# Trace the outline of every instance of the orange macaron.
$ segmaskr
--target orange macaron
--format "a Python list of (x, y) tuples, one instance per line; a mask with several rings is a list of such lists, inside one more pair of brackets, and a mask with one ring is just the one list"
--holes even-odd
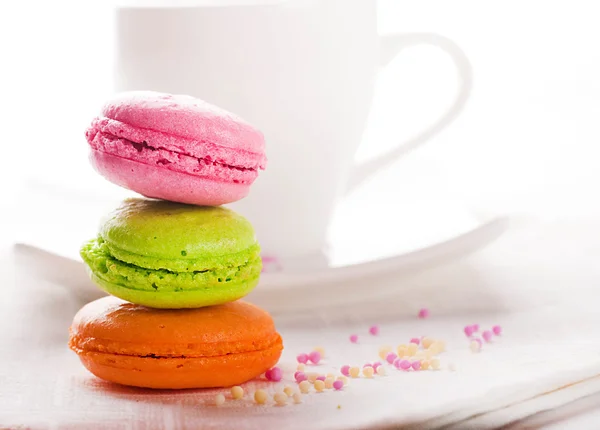
[(169, 389), (225, 387), (236, 385), (255, 378), (276, 364), (283, 349), (282, 340), (275, 328), (273, 320), (267, 312), (247, 302), (237, 301), (215, 306), (192, 309), (155, 309), (129, 303), (110, 295), (85, 305), (76, 315), (70, 329), (69, 347), (77, 353), (84, 366), (92, 373), (101, 379), (129, 386)]

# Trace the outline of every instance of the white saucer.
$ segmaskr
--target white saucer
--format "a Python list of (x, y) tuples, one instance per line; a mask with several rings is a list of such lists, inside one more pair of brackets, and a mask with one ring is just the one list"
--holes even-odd
[[(452, 261), (477, 250), (495, 239), (507, 228), (508, 218), (504, 216), (485, 216), (456, 204), (445, 202), (436, 202), (434, 208), (429, 201), (427, 208), (422, 205), (405, 206), (402, 219), (392, 224), (394, 229), (390, 232), (390, 222), (379, 222), (379, 229), (369, 226), (358, 229), (339, 228), (328, 252), (329, 258), (324, 260), (318, 258), (287, 261), (277, 271), (268, 270), (262, 274), (259, 286), (251, 293), (248, 299), (272, 312), (296, 311), (311, 308), (369, 300), (395, 292), (402, 288), (400, 282), (380, 282), (385, 278), (399, 279), (414, 272)], [(17, 260), (24, 263), (29, 272), (64, 286), (85, 301), (100, 297), (104, 294), (90, 281), (77, 254), (80, 240), (64, 240), (64, 229), (55, 228), (52, 235), (43, 237), (38, 234), (31, 234), (22, 238), (15, 248)], [(87, 235), (78, 231), (74, 236), (78, 238), (91, 236), (91, 231)], [(68, 220), (61, 219), (64, 228), (68, 228)], [(346, 225), (356, 225), (351, 222)]]
[[(263, 273), (260, 282), (260, 288), (266, 293), (270, 294), (274, 291), (286, 289), (288, 294), (290, 289), (314, 286), (320, 288), (325, 284), (335, 282), (342, 282), (359, 277), (367, 277), (373, 275), (381, 275), (393, 272), (399, 275), (404, 272), (449, 261), (477, 250), (497, 238), (506, 228), (508, 224), (508, 217), (498, 217), (482, 221), (480, 225), (469, 231), (458, 234), (454, 237), (407, 252), (400, 252), (396, 255), (390, 256), (384, 256), (376, 249), (364, 249), (363, 260), (359, 262), (351, 260), (346, 261), (342, 260), (331, 262), (325, 267), (306, 267), (301, 271), (297, 269), (286, 270), (282, 268), (276, 271)], [(306, 293), (306, 289), (301, 292)]]
[[(424, 241), (407, 246), (400, 240), (384, 235), (367, 242), (356, 238), (355, 233), (346, 236), (350, 239), (337, 243), (333, 243), (330, 250), (330, 261), (323, 267), (317, 262), (314, 267), (307, 266), (300, 268), (298, 264), (291, 264), (289, 270), (283, 267), (278, 271), (263, 273), (259, 286), (248, 296), (250, 300), (272, 311), (295, 310), (370, 300), (396, 292), (403, 287), (400, 282), (383, 282), (384, 278), (392, 277), (398, 280), (410, 274), (458, 259), (483, 247), (501, 235), (508, 227), (508, 216), (489, 217), (462, 209), (463, 220), (470, 219), (472, 225), (462, 225), (463, 228), (434, 241)], [(432, 226), (420, 225), (424, 230)], [(380, 246), (383, 242), (388, 246)], [(356, 241), (352, 244), (353, 237)]]
[[(249, 299), (273, 312), (282, 312), (371, 300), (396, 292), (403, 287), (399, 279), (415, 272), (449, 262), (479, 249), (499, 236), (508, 226), (507, 216), (491, 216), (479, 213), (458, 202), (437, 198), (426, 199), (422, 196), (414, 201), (388, 201), (384, 210), (380, 208), (375, 212), (369, 207), (340, 211), (332, 224), (327, 257), (319, 255), (281, 261), (279, 270), (272, 271), (268, 264), (257, 288), (250, 294)], [(83, 301), (89, 301), (102, 296), (102, 292), (89, 280), (78, 254), (80, 245), (88, 238), (95, 236), (101, 217), (115, 206), (122, 196), (111, 198), (69, 191), (41, 190), (24, 194), (19, 206), (22, 210), (17, 227), (17, 243), (15, 250), (17, 261), (26, 264), (27, 272), (66, 287)], [(39, 211), (40, 207), (47, 208), (42, 215)]]

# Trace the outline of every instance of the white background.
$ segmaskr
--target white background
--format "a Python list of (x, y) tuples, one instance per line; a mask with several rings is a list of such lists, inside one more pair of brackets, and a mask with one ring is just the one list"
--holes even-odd
[[(399, 213), (406, 201), (447, 199), (496, 212), (523, 212), (544, 219), (576, 220), (598, 214), (597, 186), (599, 182), (600, 102), (600, 28), (597, 24), (598, 9), (592, 1), (524, 1), (485, 2), (474, 0), (409, 2), (397, 0), (380, 1), (380, 32), (433, 31), (447, 35), (461, 45), (473, 64), (475, 82), (471, 100), (460, 118), (430, 143), (399, 162), (358, 191), (341, 208), (341, 219), (355, 208), (354, 215), (345, 222), (361, 221), (375, 229), (362, 208), (379, 207), (381, 213)], [(27, 201), (30, 190), (60, 192), (78, 190), (89, 197), (118, 196), (125, 193), (98, 176), (89, 166), (83, 131), (111, 90), (112, 64), (112, 6), (104, 2), (2, 2), (0, 15), (2, 20), (2, 135), (4, 159), (1, 172), (9, 194), (6, 214), (14, 216), (11, 193), (18, 192), (20, 202)], [(356, 160), (366, 160), (416, 133), (436, 117), (450, 101), (455, 90), (455, 74), (450, 60), (434, 48), (420, 47), (404, 52), (380, 75), (370, 123)], [(60, 212), (60, 207), (35, 208), (19, 205), (28, 211), (17, 229), (5, 227), (4, 237), (11, 237), (31, 228), (32, 212)]]

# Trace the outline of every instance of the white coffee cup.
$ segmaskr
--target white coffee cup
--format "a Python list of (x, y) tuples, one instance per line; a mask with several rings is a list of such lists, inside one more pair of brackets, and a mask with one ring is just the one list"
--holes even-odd
[[(380, 36), (377, 31), (376, 0), (289, 0), (254, 2), (197, 2), (185, 7), (121, 7), (117, 9), (117, 28), (116, 90), (151, 90), (192, 95), (236, 113), (263, 131), (267, 144), (268, 166), (254, 184), (247, 198), (230, 206), (249, 218), (254, 225), (265, 255), (273, 256), (284, 262), (321, 257), (325, 249), (328, 224), (337, 203), (347, 192), (373, 173), (428, 139), (455, 119), (467, 100), (471, 85), (471, 68), (463, 52), (449, 39), (436, 34), (420, 33)], [(404, 48), (423, 43), (440, 47), (453, 58), (459, 71), (460, 88), (453, 106), (429, 128), (410, 141), (364, 165), (355, 166), (353, 159), (362, 137), (371, 105), (375, 80), (379, 69)]]

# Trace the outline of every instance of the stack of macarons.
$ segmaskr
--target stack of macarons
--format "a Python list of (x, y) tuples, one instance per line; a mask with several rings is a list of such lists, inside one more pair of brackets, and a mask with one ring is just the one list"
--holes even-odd
[(246, 196), (252, 183), (266, 164), (263, 135), (238, 117), (198, 99), (152, 92), (127, 92), (108, 102), (85, 134), (91, 149), (91, 161), (98, 172), (112, 182), (146, 196), (126, 200), (104, 219), (97, 236), (83, 245), (81, 255), (94, 282), (110, 295), (86, 305), (77, 313), (71, 326), (69, 344), (89, 371), (102, 379), (126, 385), (155, 388), (194, 388), (231, 386), (253, 379), (275, 365), (281, 355), (282, 341), (269, 314), (256, 306), (240, 300), (258, 284), (262, 266), (259, 248), (252, 225), (242, 216), (219, 205), (236, 201)]

